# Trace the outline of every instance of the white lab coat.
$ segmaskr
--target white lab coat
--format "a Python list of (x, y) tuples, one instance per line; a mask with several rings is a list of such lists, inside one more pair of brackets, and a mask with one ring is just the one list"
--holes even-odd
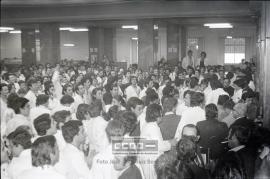
[(127, 87), (125, 91), (126, 97), (127, 100), (132, 97), (138, 97), (139, 99), (139, 95), (141, 90), (139, 86), (135, 86), (137, 87), (135, 88), (131, 85)]
[[(58, 164), (57, 165), (59, 168), (57, 168), (57, 169), (60, 173), (65, 175), (67, 179), (85, 179), (90, 178), (91, 173), (86, 162), (86, 160), (83, 152), (73, 145), (69, 143), (67, 143), (65, 147), (60, 154), (60, 160)], [(59, 166), (63, 167), (61, 169)]]
[(18, 127), (24, 125), (29, 126), (29, 127), (33, 132), (31, 121), (30, 123), (30, 119), (29, 119), (24, 116), (20, 114), (16, 114), (12, 119), (8, 121), (5, 134), (8, 136), (11, 132), (15, 131)]
[(36, 97), (35, 93), (31, 90), (30, 89), (24, 97), (25, 98), (29, 100), (30, 108), (32, 108), (36, 107)]
[(179, 124), (176, 131), (175, 138), (180, 139), (182, 134), (182, 130), (185, 125), (190, 124), (196, 125), (197, 123), (197, 122), (201, 121), (206, 120), (205, 111), (205, 110), (198, 106), (194, 107), (189, 107), (184, 111), (183, 111), (180, 123)]
[(217, 105), (219, 96), (221, 95), (225, 95), (229, 96), (230, 95), (221, 88), (217, 88), (219, 89), (211, 90), (213, 91), (209, 92), (206, 98), (207, 99), (206, 104), (207, 105), (211, 103), (215, 104), (216, 105)]
[(99, 153), (94, 157), (92, 166), (91, 170), (92, 178), (90, 179), (117, 179), (119, 175), (119, 172), (115, 170), (113, 165), (114, 157), (113, 153), (112, 145), (108, 145), (106, 149)]
[(141, 132), (141, 137), (146, 139), (147, 140), (157, 140), (158, 146), (158, 150), (156, 154), (143, 154), (139, 155), (139, 159), (145, 178), (150, 179), (156, 179), (157, 177), (154, 167), (155, 160), (162, 154), (166, 151), (170, 150), (171, 148), (171, 143), (170, 145), (169, 141), (164, 141), (162, 135), (161, 131), (157, 123), (158, 122), (147, 122)]
[(44, 166), (42, 167), (34, 167), (28, 170), (26, 170), (19, 175), (16, 179), (68, 179), (65, 176), (57, 172), (53, 167), (54, 166)]
[(26, 149), (25, 151), (24, 149), (18, 157), (14, 157), (11, 161), (9, 165), (7, 170), (8, 174), (8, 176), (10, 179), (14, 179), (20, 175), (20, 173), (24, 171), (25, 170), (31, 169), (32, 167), (31, 149)]
[(91, 150), (95, 150), (96, 152), (100, 152), (106, 148), (108, 147), (109, 143), (107, 137), (106, 131), (105, 130), (107, 126), (108, 122), (104, 120), (104, 118), (100, 116), (97, 117), (89, 119), (91, 120), (87, 120), (83, 121), (83, 122), (86, 132), (89, 142), (90, 148)]
[(62, 87), (60, 81), (60, 76), (59, 71), (55, 71), (53, 74), (52, 78), (52, 82), (54, 86), (55, 90), (56, 98), (60, 100), (62, 96)]

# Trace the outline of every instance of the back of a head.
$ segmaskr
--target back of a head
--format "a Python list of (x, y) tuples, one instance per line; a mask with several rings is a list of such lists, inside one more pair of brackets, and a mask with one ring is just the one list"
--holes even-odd
[(83, 125), (81, 121), (78, 121), (72, 120), (67, 122), (63, 125), (62, 130), (62, 132), (64, 139), (67, 143), (72, 143), (75, 136), (79, 133), (80, 129), (81, 126)]
[(190, 101), (190, 106), (192, 107), (201, 106), (199, 105), (203, 104), (204, 100), (204, 94), (199, 92), (195, 92), (191, 94)]
[(60, 103), (63, 105), (68, 104), (72, 104), (74, 102), (74, 98), (72, 96), (68, 95), (66, 95), (62, 96), (62, 98), (60, 99)]
[(227, 95), (220, 95), (218, 99), (218, 103), (216, 104), (223, 106), (225, 102), (229, 100), (231, 98)]
[(17, 128), (16, 130), (11, 133), (7, 136), (7, 139), (13, 143), (13, 145), (18, 146), (16, 145), (20, 145), (25, 149), (26, 149), (30, 148), (32, 143), (31, 144), (31, 139), (32, 137), (30, 133), (28, 131), (21, 128)]
[(103, 100), (106, 106), (107, 105), (112, 104), (112, 100), (113, 98), (111, 93), (110, 92), (106, 92), (103, 96)]
[(178, 155), (178, 159), (186, 163), (188, 163), (192, 161), (193, 161), (196, 156), (196, 143), (193, 141), (187, 138), (185, 138), (181, 139), (178, 143), (176, 148)]
[(211, 79), (210, 81), (210, 85), (213, 91), (214, 90), (219, 88), (223, 88), (223, 86), (221, 82), (219, 80), (215, 79)]
[(235, 125), (237, 126), (232, 126), (231, 129), (230, 137), (232, 137), (234, 134), (240, 144), (241, 145), (247, 145), (251, 136), (251, 130), (247, 127), (241, 126)]
[(223, 108), (226, 109), (228, 109), (233, 110), (233, 109), (235, 105), (236, 104), (232, 101), (234, 100), (229, 99), (231, 100), (228, 100), (223, 104)]
[(14, 110), (16, 114), (20, 114), (20, 109), (25, 107), (25, 105), (30, 101), (28, 99), (21, 97), (17, 97), (19, 98), (16, 98), (14, 106)]
[(95, 100), (94, 103), (90, 104), (89, 111), (90, 113), (90, 117), (95, 118), (93, 117), (97, 117), (101, 115), (102, 107), (102, 102), (99, 100)]
[(53, 116), (52, 117), (56, 123), (56, 125), (57, 129), (61, 129), (60, 128), (59, 124), (61, 123), (65, 123), (66, 122), (66, 118), (69, 116), (71, 116), (71, 115), (70, 111), (64, 110), (60, 111), (55, 112)]
[(155, 104), (151, 104), (147, 107), (146, 114), (146, 122), (156, 122), (159, 117), (161, 117), (161, 113), (162, 109), (160, 105), (153, 103)]
[(155, 91), (154, 93), (150, 93), (146, 95), (145, 104), (147, 106), (155, 101), (159, 99), (159, 97), (157, 93)]
[(205, 106), (206, 121), (207, 120), (217, 120), (218, 116), (218, 110), (216, 105), (212, 103)]
[(165, 98), (163, 102), (163, 111), (164, 113), (173, 111), (174, 107), (175, 109), (178, 101), (174, 98), (172, 97), (167, 97), (169, 98)]
[(76, 116), (77, 119), (81, 120), (81, 121), (86, 119), (85, 116), (85, 115), (90, 114), (90, 105), (86, 104), (80, 104), (77, 109)]
[(7, 100), (7, 107), (10, 108), (12, 108), (15, 112), (15, 109), (17, 104), (16, 101), (18, 97), (19, 99), (19, 97), (16, 93), (12, 93), (8, 95)]
[(160, 156), (155, 162), (155, 165), (154, 165), (157, 176), (157, 179), (178, 179), (179, 177), (178, 171), (176, 167), (176, 165), (177, 159), (176, 161), (177, 156), (173, 155), (172, 154), (168, 152), (161, 155)]
[(50, 96), (43, 94), (41, 94), (37, 96), (36, 101), (36, 106), (43, 105), (47, 103), (48, 103), (49, 97)]
[(125, 132), (125, 128), (122, 122), (118, 120), (110, 120), (106, 128), (106, 132), (109, 142), (110, 142), (115, 138), (123, 137)]
[(125, 128), (125, 134), (127, 134), (133, 131), (136, 126), (137, 120), (136, 114), (130, 111), (125, 111), (118, 116), (119, 117), (118, 120), (120, 120), (123, 124)]
[(128, 99), (130, 100), (127, 101), (127, 109), (130, 110), (131, 110), (131, 108), (135, 109), (137, 105), (143, 105), (143, 101), (136, 97), (132, 97)]
[(36, 130), (38, 135), (41, 136), (42, 136), (46, 135), (47, 131), (47, 130), (51, 128), (51, 119), (49, 114), (45, 113), (39, 116), (35, 119), (34, 120), (34, 124), (35, 130)]
[(32, 146), (31, 152), (32, 160), (32, 165), (35, 167), (42, 167), (46, 165), (53, 165), (59, 160), (57, 159), (53, 160), (51, 156), (53, 155), (57, 155), (58, 149), (55, 149), (58, 147), (56, 142), (56, 138), (52, 135), (46, 135), (48, 136), (41, 137), (35, 140)]

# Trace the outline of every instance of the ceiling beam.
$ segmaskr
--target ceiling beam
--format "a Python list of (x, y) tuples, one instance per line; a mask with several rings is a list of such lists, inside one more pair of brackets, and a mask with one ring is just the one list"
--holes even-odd
[(250, 10), (249, 1), (172, 1), (149, 1), (143, 2), (139, 2), (100, 4), (83, 5), (53, 6), (48, 7), (46, 6), (24, 7), (8, 7), (2, 6), (1, 11), (1, 24), (20, 23), (29, 23), (52, 22), (74, 22), (78, 21), (101, 20), (139, 19), (146, 18), (163, 18), (186, 17), (222, 17), (245, 16), (251, 16), (255, 14)]

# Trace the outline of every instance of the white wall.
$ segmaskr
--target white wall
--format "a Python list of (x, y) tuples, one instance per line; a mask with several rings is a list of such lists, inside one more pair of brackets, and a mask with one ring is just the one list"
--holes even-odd
[(0, 33), (1, 41), (1, 52), (0, 57), (1, 59), (6, 58), (15, 58), (15, 57), (20, 59), (22, 58), (21, 49), (21, 34), (16, 34), (4, 33)]
[(131, 48), (132, 50), (131, 44), (132, 46), (131, 41), (132, 37), (137, 37), (137, 31), (133, 30), (123, 29), (116, 29), (116, 58), (118, 62), (127, 62), (128, 66), (129, 66), (129, 64), (133, 63), (132, 61), (132, 57)]
[(201, 50), (204, 50), (207, 54), (207, 58), (209, 59), (209, 63), (214, 65), (217, 64), (224, 64), (224, 38), (227, 36), (231, 36), (235, 38), (243, 37), (247, 38), (246, 39), (246, 59), (252, 58), (251, 57), (256, 55), (256, 47), (255, 49), (256, 44), (254, 38), (255, 40), (256, 34), (256, 28), (254, 27), (247, 27), (228, 29), (214, 29), (193, 27), (189, 27), (187, 30), (188, 38), (202, 38), (204, 45), (204, 49)]
[[(88, 60), (89, 56), (89, 47), (88, 32), (77, 32), (61, 31), (60, 34), (60, 51), (61, 59), (65, 59), (84, 60)], [(72, 47), (64, 47), (64, 44), (73, 44), (76, 46)]]

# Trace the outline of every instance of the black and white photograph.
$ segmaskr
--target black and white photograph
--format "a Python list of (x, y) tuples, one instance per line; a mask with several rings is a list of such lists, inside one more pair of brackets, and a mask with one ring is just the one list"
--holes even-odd
[(0, 78), (1, 150), (1, 179), (270, 179), (270, 0), (258, 0), (1, 0), (0, 37)]

